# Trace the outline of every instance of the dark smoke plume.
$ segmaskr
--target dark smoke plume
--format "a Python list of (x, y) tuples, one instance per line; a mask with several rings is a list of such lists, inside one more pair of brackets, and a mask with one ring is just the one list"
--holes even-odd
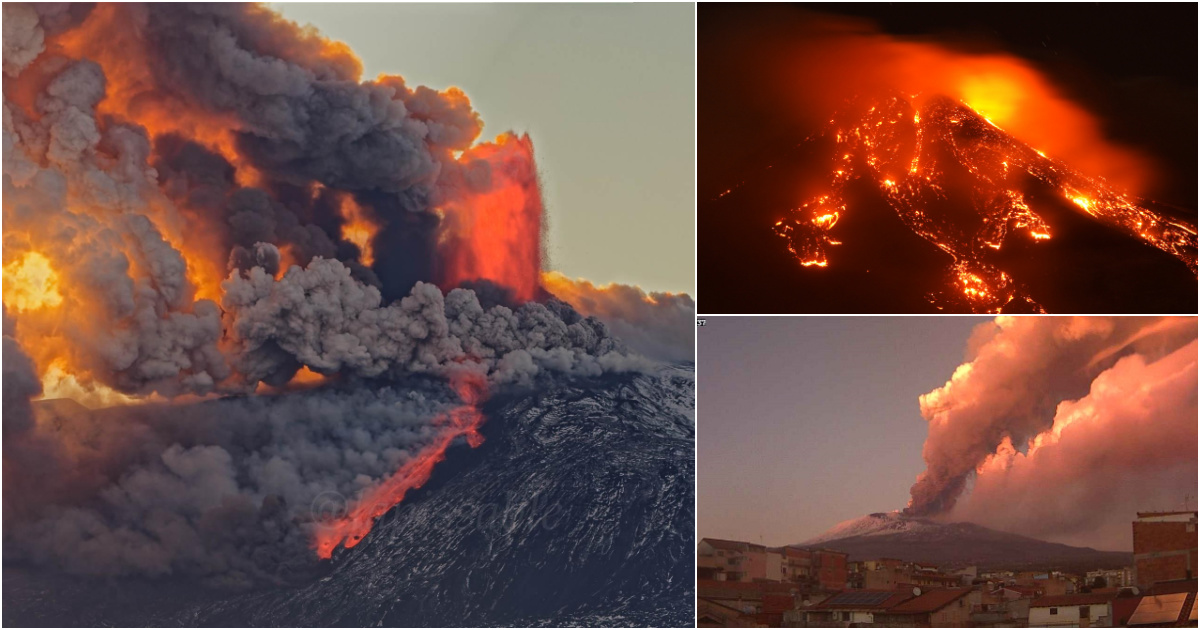
[[(617, 318), (620, 336), (610, 334), (604, 309), (586, 317), (543, 291), (532, 301), (521, 300), (507, 277), (439, 278), (450, 259), (478, 263), (495, 252), (463, 254), (453, 248), (480, 245), (448, 229), (471, 231), (471, 218), (501, 206), (510, 189), (526, 193), (518, 212), (541, 211), (530, 140), (513, 136), (479, 144), (482, 123), (463, 91), (411, 87), (394, 75), (362, 81), (360, 63), (348, 49), (254, 4), (17, 4), (3, 6), (4, 394), (4, 541), (6, 558), (84, 575), (194, 576), (213, 584), (238, 586), (287, 581), (314, 568), (313, 533), (322, 520), (313, 507), (324, 493), (351, 501), (376, 487), (427, 446), (450, 438), (437, 418), (466, 402), (445, 381), (469, 373), (484, 388), (516, 387), (658, 366), (617, 337), (627, 335), (662, 360), (686, 359), (679, 333), (657, 347), (640, 336), (656, 325), (650, 308)], [(519, 238), (527, 261), (539, 264), (540, 215)], [(137, 404), (89, 410), (61, 396), (81, 392), (80, 399)], [(662, 311), (674, 319), (692, 303), (681, 298)], [(539, 268), (522, 268), (525, 284), (538, 281)]]

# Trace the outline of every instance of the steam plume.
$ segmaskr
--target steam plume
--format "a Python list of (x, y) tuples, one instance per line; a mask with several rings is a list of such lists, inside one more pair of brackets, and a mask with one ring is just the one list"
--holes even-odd
[[(969, 358), (944, 386), (920, 397), (921, 412), (930, 425), (923, 453), (927, 467), (913, 487), (908, 514), (935, 515), (952, 511), (974, 475), (975, 482), (965, 514), (991, 521), (985, 514), (1016, 513), (1021, 489), (1040, 484), (1045, 488), (1078, 487), (1077, 497), (1111, 487), (1117, 471), (1150, 470), (1180, 463), (1168, 457), (1123, 456), (1096, 471), (1104, 451), (1128, 448), (1127, 438), (1138, 444), (1142, 456), (1160, 447), (1164, 454), (1175, 451), (1168, 436), (1177, 431), (1187, 440), (1188, 428), (1177, 423), (1180, 417), (1194, 417), (1195, 400), (1194, 377), (1188, 382), (1186, 370), (1196, 371), (1195, 318), (1092, 317), (1002, 317), (976, 328), (969, 345)], [(1055, 502), (1063, 511), (1084, 506), (1062, 496)], [(1161, 394), (1160, 403), (1150, 404), (1154, 390)], [(1083, 444), (1104, 445), (1090, 450), (1080, 450)], [(1051, 466), (1054, 453), (1063, 458)], [(1137, 400), (1148, 403), (1139, 410)]]

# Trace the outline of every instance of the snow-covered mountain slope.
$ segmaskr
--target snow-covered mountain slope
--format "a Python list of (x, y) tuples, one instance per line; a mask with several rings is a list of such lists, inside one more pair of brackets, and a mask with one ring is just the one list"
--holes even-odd
[(808, 546), (817, 545), (828, 541), (861, 536), (872, 536), (928, 530), (938, 527), (937, 524), (922, 519), (906, 518), (898, 512), (874, 513), (861, 517), (844, 521), (823, 533), (800, 544)]
[(386, 514), (357, 547), (337, 550), (322, 574), (302, 583), (238, 593), (212, 591), (170, 580), (89, 580), (5, 567), (3, 620), (6, 625), (367, 626), (692, 626), (694, 622), (694, 375), (690, 363), (649, 375), (624, 375), (557, 383), (554, 387), (497, 394), (485, 407), (484, 444), (477, 449), (453, 446), (428, 483)]
[(872, 514), (843, 522), (826, 532), (798, 545), (820, 547), (848, 553), (852, 560), (888, 558), (932, 563), (945, 567), (973, 565), (997, 568), (1067, 568), (1090, 569), (1127, 566), (1132, 560), (1131, 553), (1096, 550), (1054, 543), (995, 530), (972, 523), (945, 523), (924, 519), (907, 517), (898, 512)]

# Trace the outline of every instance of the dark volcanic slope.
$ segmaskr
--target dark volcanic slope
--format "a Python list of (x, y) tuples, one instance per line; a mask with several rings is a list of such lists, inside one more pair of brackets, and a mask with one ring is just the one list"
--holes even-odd
[(547, 391), (495, 397), (486, 407), (485, 444), (477, 449), (453, 448), (428, 484), (386, 515), (357, 548), (336, 551), (327, 574), (305, 585), (241, 594), (217, 593), (178, 583), (85, 581), (5, 566), (4, 625), (146, 625), (389, 626), (620, 625), (691, 626), (694, 618), (694, 382), (691, 365), (651, 376), (626, 376), (577, 382)]
[[(970, 523), (937, 523), (921, 519), (909, 519), (893, 514), (875, 514), (840, 525), (829, 533), (806, 542), (804, 546), (815, 546), (849, 553), (852, 560), (887, 558), (928, 562), (944, 567), (975, 565), (998, 569), (1039, 568), (1066, 568), (1091, 569), (1128, 566), (1132, 563), (1132, 554), (1069, 546), (998, 531)], [(833, 539), (840, 532), (851, 535)]]

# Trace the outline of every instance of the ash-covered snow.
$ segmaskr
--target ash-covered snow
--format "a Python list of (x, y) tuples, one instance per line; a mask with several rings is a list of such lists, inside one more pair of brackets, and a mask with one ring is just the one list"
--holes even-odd
[(379, 520), (370, 534), (355, 548), (337, 550), (323, 573), (306, 582), (238, 593), (206, 590), (183, 580), (89, 580), (14, 567), (4, 569), (4, 625), (233, 626), (626, 626), (691, 627), (694, 623), (694, 366), (685, 364), (650, 373), (559, 381), (553, 387), (498, 393), (482, 408), (488, 419), (482, 431), (487, 441), (477, 449), (453, 445), (429, 482)]
[(907, 518), (897, 511), (883, 513), (874, 513), (861, 517), (844, 521), (823, 533), (800, 544), (804, 546), (813, 546), (825, 542), (847, 538), (863, 536), (874, 536), (899, 533), (932, 532), (943, 526), (923, 519)]

